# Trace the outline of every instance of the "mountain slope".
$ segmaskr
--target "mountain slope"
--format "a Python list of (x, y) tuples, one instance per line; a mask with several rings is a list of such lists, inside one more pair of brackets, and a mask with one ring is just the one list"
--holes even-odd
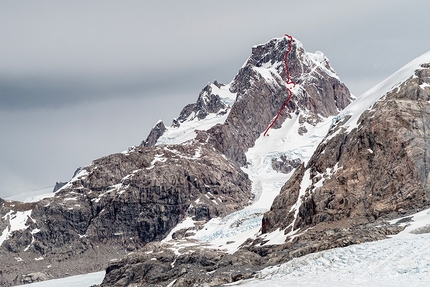
[[(291, 50), (287, 60), (293, 80), (297, 83), (293, 98), (270, 134), (276, 134), (277, 128), (281, 127), (287, 118), (294, 128), (287, 133), (302, 135), (329, 116), (334, 116), (352, 100), (349, 91), (340, 81), (322, 53), (307, 53), (299, 41), (283, 37), (253, 48), (251, 56), (231, 83), (226, 85), (215, 82), (206, 86), (199, 95), (196, 103), (186, 106), (170, 128), (159, 121), (141, 146), (134, 147), (125, 152), (106, 156), (81, 169), (69, 182), (57, 191), (54, 197), (27, 204), (11, 201), (0, 200), (1, 257), (9, 267), (2, 275), (13, 285), (33, 277), (27, 274), (36, 271), (55, 277), (66, 273), (75, 274), (105, 268), (110, 260), (121, 257), (128, 252), (137, 250), (153, 241), (158, 241), (166, 237), (179, 222), (191, 217), (195, 229), (203, 228), (203, 224), (213, 218), (223, 217), (249, 205), (258, 194), (253, 194), (250, 180), (243, 167), (249, 165), (246, 154), (275, 116), (288, 95), (283, 57), (291, 44)], [(271, 166), (289, 173), (303, 158), (290, 159), (285, 150), (272, 158)], [(171, 235), (176, 238), (189, 235), (178, 232)], [(255, 218), (261, 217), (261, 210)], [(285, 181), (285, 176), (281, 176), (281, 181)]]
[(430, 159), (427, 151), (429, 147), (427, 131), (429, 130), (430, 90), (430, 53), (427, 53), (408, 64), (379, 85), (367, 92), (349, 107), (350, 112), (355, 111), (350, 115), (340, 116), (326, 138), (319, 146), (307, 165), (297, 170), (293, 178), (284, 187), (263, 220), (263, 233), (279, 229), (297, 230), (322, 223), (342, 221), (345, 226), (349, 226), (372, 221), (382, 216), (394, 216), (428, 206), (429, 202), (428, 176), (429, 172), (428, 163)]
[[(207, 230), (197, 231), (196, 238), (213, 244), (205, 245), (187, 240), (170, 240), (161, 245), (146, 246), (146, 251), (127, 257), (109, 267), (102, 286), (142, 284), (146, 286), (166, 285), (173, 286), (198, 286), (206, 284), (211, 286), (234, 282), (254, 277), (262, 267), (276, 265), (310, 253), (337, 247), (384, 239), (401, 231), (408, 218), (393, 222), (386, 221), (428, 207), (427, 192), (427, 142), (426, 138), (429, 91), (429, 54), (425, 54), (365, 94), (348, 107), (348, 111), (335, 117), (325, 139), (320, 143), (311, 157), (304, 160), (284, 186), (268, 212), (263, 215), (261, 234), (258, 223), (248, 230), (258, 216), (251, 206), (217, 221), (212, 220), (206, 225)], [(299, 131), (293, 116), (290, 124), (284, 120), (285, 129)], [(188, 222), (183, 225), (183, 234), (193, 229)], [(258, 144), (266, 138), (261, 137), (256, 142), (255, 149), (265, 150)], [(270, 159), (270, 147), (265, 153), (260, 159)], [(256, 177), (249, 173), (255, 190)], [(247, 158), (258, 153), (248, 149)], [(270, 134), (284, 131), (284, 125)], [(137, 279), (133, 274), (144, 274)], [(162, 275), (154, 271), (163, 269)], [(228, 252), (219, 250), (224, 247)], [(260, 162), (259, 167), (266, 166)], [(327, 118), (326, 123), (333, 119)], [(264, 190), (262, 196), (267, 196)]]

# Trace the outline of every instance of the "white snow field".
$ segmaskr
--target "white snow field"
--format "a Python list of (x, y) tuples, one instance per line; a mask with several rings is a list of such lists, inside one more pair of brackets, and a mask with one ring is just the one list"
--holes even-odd
[(10, 196), (3, 199), (10, 200), (11, 200), (23, 202), (35, 202), (45, 198), (53, 197), (56, 194), (52, 192), (54, 187), (55, 186), (51, 186), (45, 188), (22, 193)]
[[(389, 239), (349, 246), (344, 248), (337, 248), (300, 257), (278, 266), (264, 269), (258, 274), (257, 278), (228, 285), (236, 285), (249, 287), (272, 286), (309, 286), (332, 287), (355, 286), (394, 286), (430, 286), (430, 208), (409, 217), (411, 221), (406, 224), (405, 230)], [(401, 219), (391, 221), (392, 225)], [(427, 232), (423, 234), (414, 233)]]
[(65, 287), (89, 287), (96, 284), (100, 284), (102, 282), (105, 275), (105, 271), (100, 271), (102, 272), (97, 272), (74, 276), (66, 277), (67, 278), (56, 279), (40, 282), (35, 283), (16, 286), (17, 287), (29, 286), (32, 287), (60, 287), (58, 286)]
[(390, 239), (330, 250), (309, 255), (295, 259), (278, 267), (268, 268), (259, 273), (260, 279), (253, 279), (247, 282), (243, 282), (235, 285), (251, 287), (268, 286), (319, 286), (323, 287), (364, 286), (430, 286), (430, 234), (425, 234)]

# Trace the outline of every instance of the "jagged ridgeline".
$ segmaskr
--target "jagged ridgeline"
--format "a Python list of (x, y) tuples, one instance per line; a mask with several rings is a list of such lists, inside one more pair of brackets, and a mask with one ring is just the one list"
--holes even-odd
[[(282, 37), (253, 47), (250, 56), (230, 84), (210, 83), (199, 94), (196, 103), (186, 105), (170, 127), (159, 121), (141, 145), (93, 161), (91, 165), (84, 167), (66, 184), (57, 190), (54, 197), (31, 203), (0, 200), (0, 253), (3, 268), (0, 279), (5, 286), (94, 271), (109, 268), (103, 286), (186, 286), (216, 285), (251, 277), (254, 271), (309, 253), (330, 248), (379, 239), (399, 231), (400, 227), (390, 225), (383, 220), (411, 213), (429, 206), (430, 191), (428, 185), (429, 168), (428, 139), (430, 103), (430, 56), (426, 53), (353, 102), (353, 97), (321, 52), (308, 53), (297, 39)], [(192, 236), (208, 227), (211, 219), (227, 220), (230, 216), (247, 213), (248, 218), (237, 218), (232, 228), (251, 218), (259, 223), (261, 230), (245, 238), (230, 252), (206, 245)], [(257, 184), (257, 178), (269, 175), (252, 169), (256, 164), (255, 150), (264, 144), (263, 133), (288, 98), (285, 62), (296, 86), (292, 88), (293, 96), (269, 133), (261, 160), (267, 162), (273, 177), (279, 176), (280, 182), (273, 205), (253, 211), (252, 206), (265, 196), (266, 181), (261, 180), (261, 187)], [(321, 129), (324, 136), (315, 140), (314, 129)], [(174, 230), (180, 222), (190, 222), (189, 226)], [(289, 137), (302, 141), (293, 148)], [(283, 61), (290, 44), (291, 50)]]

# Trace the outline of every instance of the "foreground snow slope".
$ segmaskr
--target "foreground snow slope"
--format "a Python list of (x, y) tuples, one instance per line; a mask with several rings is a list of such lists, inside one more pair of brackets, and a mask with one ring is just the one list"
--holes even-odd
[(338, 248), (312, 254), (297, 258), (279, 266), (265, 269), (258, 274), (259, 279), (255, 279), (230, 285), (237, 285), (250, 287), (271, 286), (316, 286), (325, 287), (362, 286), (430, 286), (430, 233), (418, 234), (413, 233), (430, 232), (430, 208), (409, 217), (391, 221), (392, 225), (400, 220), (408, 219), (407, 227), (404, 231), (389, 239), (349, 246), (344, 248)]
[(56, 287), (60, 286), (65, 287), (88, 287), (96, 284), (100, 284), (103, 280), (105, 273), (104, 271), (98, 272), (90, 273), (82, 275), (72, 276), (64, 278), (51, 280), (35, 283), (16, 286), (17, 287), (29, 286), (32, 287)]
[[(409, 217), (393, 220), (392, 225), (401, 220), (410, 219), (404, 232), (385, 240), (355, 245), (343, 248), (338, 248), (307, 255), (278, 266), (262, 270), (256, 279), (238, 282), (229, 286), (263, 287), (268, 286), (313, 286), (328, 287), (363, 286), (430, 286), (430, 234), (413, 234), (425, 227), (430, 230), (430, 209)], [(99, 272), (25, 285), (31, 287), (50, 287), (54, 286), (73, 287), (88, 287), (92, 285), (101, 283), (105, 272)]]
[(256, 287), (263, 286), (319, 286), (323, 287), (364, 286), (430, 286), (430, 234), (425, 234), (396, 238), (350, 246), (345, 248), (339, 248), (317, 253), (294, 259), (280, 266), (266, 269), (260, 273), (261, 279), (256, 279), (240, 284), (240, 286)]

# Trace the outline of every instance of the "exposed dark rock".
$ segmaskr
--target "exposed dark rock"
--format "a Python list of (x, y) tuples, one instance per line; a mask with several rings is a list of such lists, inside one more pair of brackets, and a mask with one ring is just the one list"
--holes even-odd
[(54, 193), (68, 183), (66, 182), (56, 182), (54, 187), (53, 190)]
[(21, 282), (25, 284), (33, 283), (38, 282), (44, 281), (48, 279), (49, 278), (47, 274), (40, 272), (36, 272), (34, 273), (30, 273), (22, 276)]
[(145, 141), (142, 142), (141, 145), (147, 147), (154, 146), (161, 135), (165, 132), (166, 128), (163, 122), (161, 121), (159, 121), (153, 128)]
[[(196, 143), (196, 145), (159, 147), (136, 147), (128, 152), (110, 155), (94, 161), (91, 165), (81, 169), (69, 183), (58, 190), (55, 197), (30, 204), (4, 201), (0, 209), (0, 228), (9, 222), (2, 217), (10, 211), (32, 210), (26, 229), (13, 232), (10, 238), (0, 246), (0, 257), (9, 264), (8, 273), (3, 275), (9, 282), (18, 274), (33, 273), (37, 265), (35, 258), (41, 258), (53, 266), (48, 271), (55, 276), (60, 276), (58, 262), (62, 262), (63, 266), (86, 259), (85, 263), (70, 270), (69, 275), (103, 269), (110, 259), (120, 257), (127, 252), (141, 248), (144, 244), (164, 238), (176, 224), (187, 216), (206, 221), (214, 217), (223, 216), (242, 208), (251, 201), (250, 182), (247, 176), (239, 167), (211, 148)], [(26, 264), (22, 267), (15, 257), (20, 257)]]
[(292, 170), (296, 168), (301, 164), (301, 160), (297, 158), (292, 160), (288, 159), (285, 155), (282, 155), (278, 158), (273, 158), (272, 161), (272, 168), (277, 171), (283, 173), (287, 174), (291, 172)]

